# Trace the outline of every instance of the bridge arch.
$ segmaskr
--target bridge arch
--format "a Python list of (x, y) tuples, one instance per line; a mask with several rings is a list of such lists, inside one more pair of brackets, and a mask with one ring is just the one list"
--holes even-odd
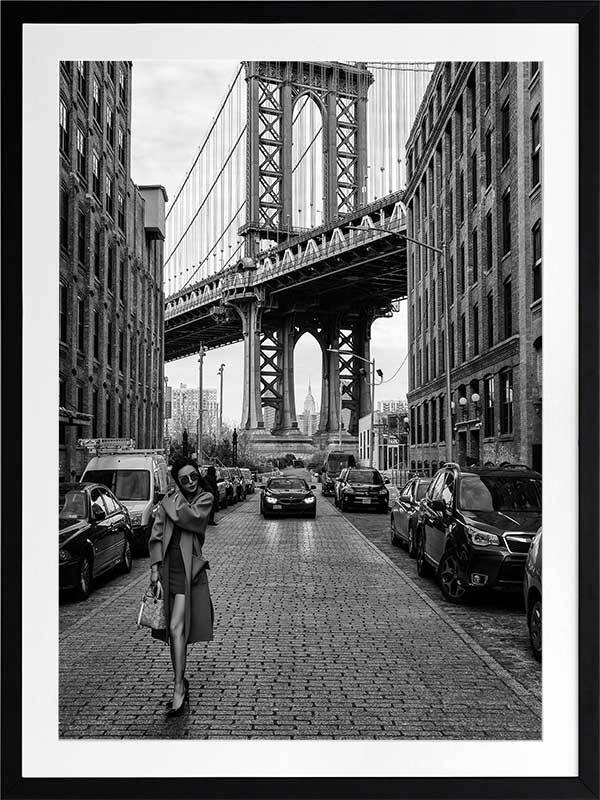
[(296, 401), (296, 416), (299, 430), (311, 437), (319, 430), (320, 424), (319, 415), (322, 402), (322, 346), (312, 331), (306, 330), (298, 336), (294, 346), (294, 389)]
[(325, 192), (324, 177), (323, 130), (324, 112), (316, 94), (308, 90), (297, 97), (292, 108), (292, 208), (291, 228), (312, 228), (322, 224)]

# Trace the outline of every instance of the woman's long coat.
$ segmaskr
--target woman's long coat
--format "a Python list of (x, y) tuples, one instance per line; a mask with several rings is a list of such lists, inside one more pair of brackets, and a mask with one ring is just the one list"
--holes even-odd
[(189, 503), (178, 488), (166, 495), (159, 506), (149, 541), (149, 549), (151, 566), (162, 562), (161, 577), (167, 622), (167, 629), (163, 631), (153, 631), (152, 636), (167, 642), (169, 637), (170, 603), (169, 578), (169, 555), (168, 548), (175, 524), (181, 531), (180, 545), (185, 571), (185, 617), (184, 638), (188, 643), (213, 640), (213, 611), (206, 568), (201, 571), (199, 581), (191, 585), (192, 554), (201, 555), (209, 515), (213, 501), (213, 495), (204, 490)]

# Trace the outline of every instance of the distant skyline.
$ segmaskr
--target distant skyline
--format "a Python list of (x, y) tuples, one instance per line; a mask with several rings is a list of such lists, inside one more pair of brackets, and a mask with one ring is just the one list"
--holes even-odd
[[(132, 178), (138, 184), (164, 184), (170, 201), (174, 198), (188, 171), (239, 63), (234, 61), (134, 61), (132, 84)], [(243, 388), (243, 344), (239, 343), (207, 352), (204, 361), (203, 388), (218, 388), (217, 372), (221, 363), (225, 363), (223, 418), (234, 425), (239, 425)], [(407, 331), (406, 304), (402, 302), (400, 312), (387, 319), (376, 320), (372, 327), (372, 355), (387, 382), (398, 369), (407, 353)], [(294, 357), (295, 371), (295, 397), (297, 413), (301, 413), (309, 379), (316, 402), (320, 404), (321, 386), (321, 352), (316, 340), (309, 334), (305, 334), (296, 345)], [(171, 386), (178, 387), (181, 382), (191, 386), (198, 386), (198, 356), (194, 356), (165, 364), (165, 373)], [(405, 396), (407, 389), (408, 366), (406, 362), (392, 381), (376, 388), (376, 401), (396, 399)]]

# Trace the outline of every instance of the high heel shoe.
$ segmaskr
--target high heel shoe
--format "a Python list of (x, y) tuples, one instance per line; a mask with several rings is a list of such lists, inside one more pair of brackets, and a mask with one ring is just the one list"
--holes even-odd
[(189, 705), (189, 684), (188, 680), (184, 678), (184, 694), (183, 699), (180, 705), (175, 709), (172, 706), (172, 701), (168, 701), (167, 705), (168, 709), (166, 716), (170, 718), (180, 716), (184, 710), (184, 706), (188, 703)]

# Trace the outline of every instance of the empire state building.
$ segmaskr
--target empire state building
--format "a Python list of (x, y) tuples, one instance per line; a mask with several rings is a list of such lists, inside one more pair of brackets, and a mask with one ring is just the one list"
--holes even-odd
[(319, 418), (315, 400), (312, 394), (311, 385), (309, 380), (308, 391), (304, 401), (303, 412), (299, 417), (298, 420), (299, 427), (305, 435), (312, 437), (318, 428), (319, 422)]

